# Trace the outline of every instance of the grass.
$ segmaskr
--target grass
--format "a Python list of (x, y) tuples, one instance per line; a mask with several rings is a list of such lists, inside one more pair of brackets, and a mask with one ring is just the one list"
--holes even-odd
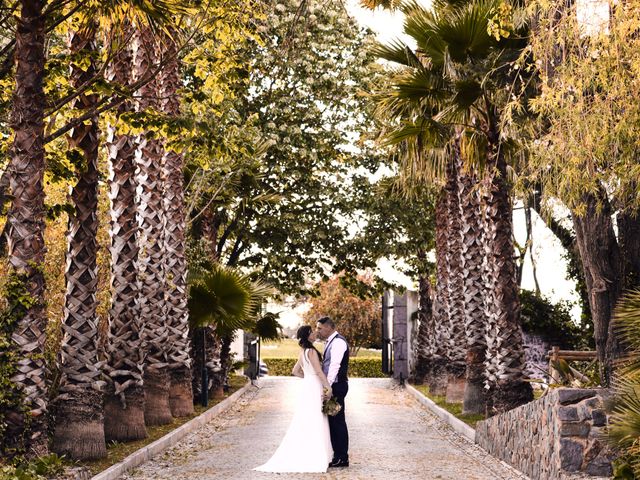
[(203, 407), (199, 405), (195, 405), (195, 413), (188, 417), (178, 418), (174, 418), (171, 424), (146, 428), (149, 436), (145, 439), (133, 442), (123, 443), (115, 442), (107, 445), (107, 457), (99, 460), (86, 462), (80, 462), (77, 464), (88, 468), (93, 476), (100, 472), (121, 461), (129, 455), (164, 436), (224, 400), (244, 386), (247, 381), (245, 377), (239, 376), (230, 376), (229, 381), (230, 388), (228, 392), (223, 398), (217, 399), (210, 399), (208, 407)]
[(429, 388), (425, 385), (411, 385), (428, 398), (432, 400), (435, 404), (444, 409), (473, 428), (475, 428), (477, 422), (485, 419), (484, 415), (480, 414), (462, 414), (462, 404), (458, 403), (447, 403), (444, 396), (433, 395), (429, 393)]
[[(300, 350), (297, 340), (288, 338), (280, 341), (266, 341), (261, 344), (260, 355), (262, 359), (269, 358), (297, 358), (299, 354)], [(361, 348), (358, 353), (357, 358), (380, 358), (382, 353), (378, 350), (368, 349)], [(318, 350), (322, 353), (324, 346), (322, 342), (317, 342), (315, 345)]]

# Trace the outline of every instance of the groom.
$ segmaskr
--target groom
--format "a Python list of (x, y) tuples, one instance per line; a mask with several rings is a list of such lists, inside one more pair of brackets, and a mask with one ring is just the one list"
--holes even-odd
[(349, 439), (345, 416), (345, 400), (348, 390), (348, 380), (347, 376), (349, 356), (349, 347), (345, 338), (336, 331), (334, 322), (328, 317), (322, 317), (317, 322), (317, 336), (326, 342), (323, 357), (322, 368), (332, 389), (332, 394), (343, 409), (335, 416), (329, 416), (330, 437), (334, 453), (329, 467), (349, 467), (348, 448)]

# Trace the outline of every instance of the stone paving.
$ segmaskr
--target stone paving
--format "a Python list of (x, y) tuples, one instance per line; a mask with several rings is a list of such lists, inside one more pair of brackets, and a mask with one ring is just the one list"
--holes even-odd
[(348, 480), (365, 479), (386, 480), (441, 479), (470, 480), (527, 480), (526, 476), (512, 469), (454, 432), (404, 391), (386, 379), (351, 379), (349, 393), (346, 400), (346, 413), (350, 434), (350, 467), (345, 469), (331, 469), (325, 474), (273, 474), (250, 471), (265, 462), (275, 450), (287, 428), (300, 382), (297, 378), (268, 377), (258, 381), (259, 388), (253, 387), (229, 410), (205, 426), (191, 434), (174, 447), (138, 468), (124, 478), (133, 480), (148, 479), (180, 480), (185, 479), (263, 479)]

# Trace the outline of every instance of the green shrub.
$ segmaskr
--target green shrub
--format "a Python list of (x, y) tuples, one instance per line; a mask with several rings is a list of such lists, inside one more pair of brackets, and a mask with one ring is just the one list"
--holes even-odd
[(27, 463), (16, 465), (4, 465), (0, 464), (0, 480), (45, 480), (48, 478), (56, 477), (64, 472), (64, 464), (62, 458), (55, 454), (51, 454), (46, 456), (37, 458)]
[[(369, 378), (386, 377), (382, 370), (382, 360), (379, 358), (351, 358), (349, 362), (349, 377)], [(268, 370), (268, 374), (272, 376), (290, 376), (293, 368), (296, 362), (296, 358), (267, 358), (262, 360), (266, 363)]]
[(584, 331), (577, 325), (573, 321), (570, 314), (571, 304), (563, 300), (554, 304), (546, 297), (537, 295), (531, 291), (522, 289), (520, 292), (522, 329), (527, 333), (541, 335), (553, 344), (569, 350), (588, 349), (593, 345), (593, 339), (589, 331)]

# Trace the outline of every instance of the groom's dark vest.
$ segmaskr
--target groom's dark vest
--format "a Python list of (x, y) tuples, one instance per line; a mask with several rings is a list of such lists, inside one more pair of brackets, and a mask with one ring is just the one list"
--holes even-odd
[(325, 346), (322, 365), (325, 375), (328, 375), (329, 367), (331, 363), (331, 345), (333, 341), (337, 338), (341, 339), (347, 344), (347, 348), (343, 357), (341, 361), (339, 370), (335, 380), (338, 382), (343, 382), (348, 380), (348, 370), (349, 350), (349, 346), (345, 338), (342, 335), (338, 334)]

